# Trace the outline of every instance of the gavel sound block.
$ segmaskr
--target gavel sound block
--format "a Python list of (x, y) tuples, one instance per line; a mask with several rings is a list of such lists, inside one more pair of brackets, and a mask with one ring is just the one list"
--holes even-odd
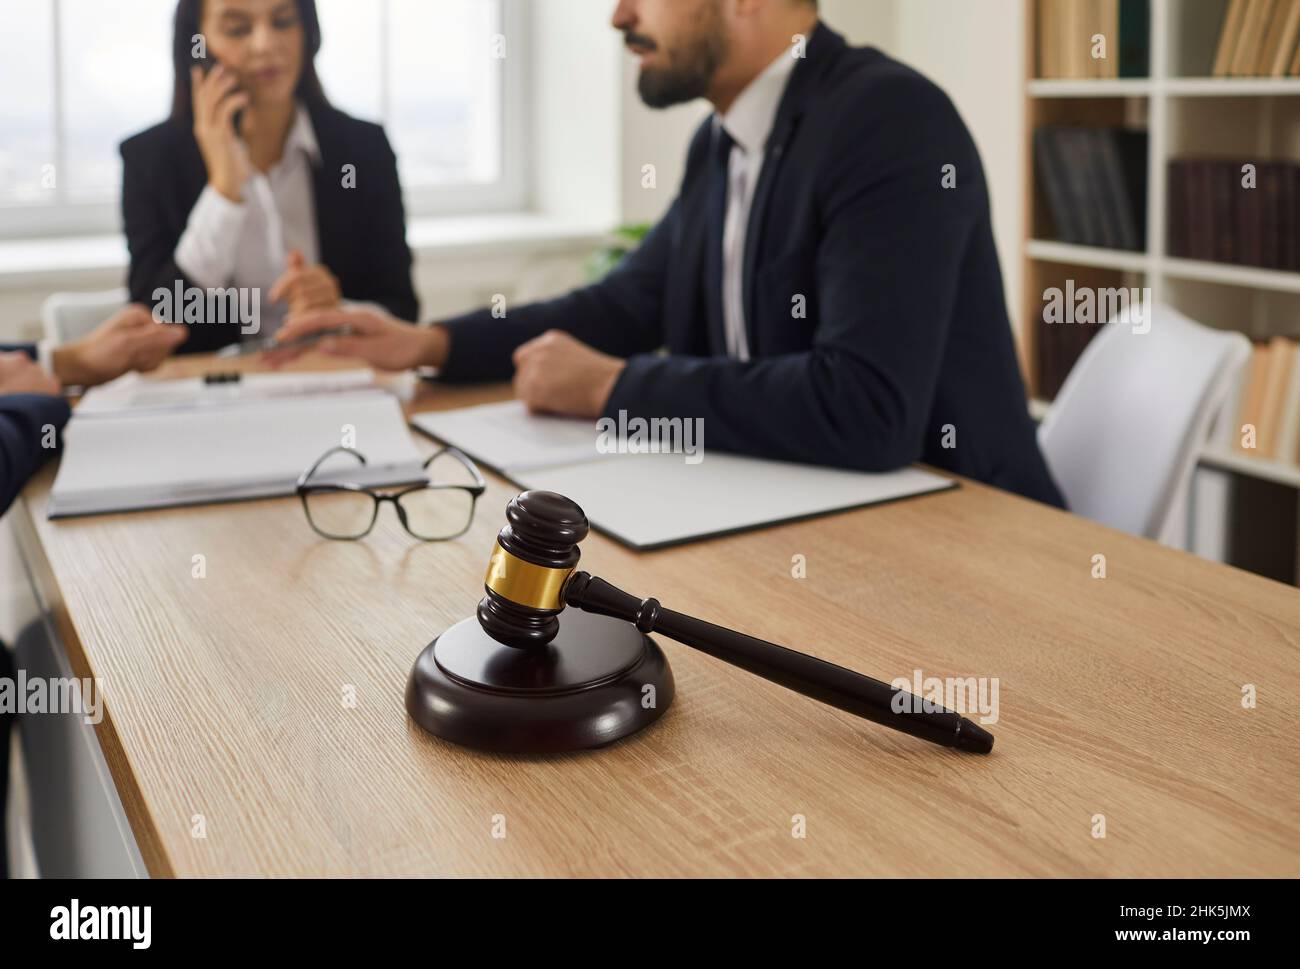
[(606, 746), (659, 718), (674, 698), (674, 681), (663, 653), (647, 634), (655, 631), (754, 674), (855, 715), (940, 745), (986, 754), (993, 746), (993, 736), (958, 713), (927, 704), (888, 684), (811, 656), (663, 608), (655, 598), (640, 600), (587, 573), (576, 571), (579, 543), (588, 533), (588, 520), (574, 501), (557, 494), (534, 490), (512, 500), (490, 561), (476, 617), (453, 626), (422, 651), (407, 682), (406, 706), (413, 719), (430, 732), (459, 744), (499, 751), (542, 753)]

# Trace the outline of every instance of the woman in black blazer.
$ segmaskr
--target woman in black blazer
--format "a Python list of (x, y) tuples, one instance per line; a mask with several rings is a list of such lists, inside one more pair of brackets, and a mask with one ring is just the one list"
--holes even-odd
[[(210, 352), (254, 334), (271, 335), (287, 312), (334, 306), (344, 301), (378, 304), (403, 320), (418, 320), (396, 160), (381, 126), (354, 119), (329, 106), (313, 64), (322, 39), (314, 0), (180, 0), (176, 11), (173, 46), (175, 81), (171, 119), (123, 142), (123, 213), (130, 256), (129, 285), (131, 300), (153, 307), (155, 318), (191, 324), (185, 352)], [(245, 310), (259, 308), (256, 325), (240, 325), (239, 304), (197, 301), (191, 296), (232, 289)], [(202, 317), (184, 310), (205, 305)]]

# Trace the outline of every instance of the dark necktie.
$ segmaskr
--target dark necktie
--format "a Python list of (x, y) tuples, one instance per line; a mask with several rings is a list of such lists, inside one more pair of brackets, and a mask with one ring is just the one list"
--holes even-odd
[(726, 355), (725, 322), (723, 304), (723, 248), (729, 177), (729, 162), (734, 141), (720, 124), (715, 126), (710, 164), (707, 220), (708, 224), (705, 266), (705, 290), (707, 305), (710, 349), (714, 354)]

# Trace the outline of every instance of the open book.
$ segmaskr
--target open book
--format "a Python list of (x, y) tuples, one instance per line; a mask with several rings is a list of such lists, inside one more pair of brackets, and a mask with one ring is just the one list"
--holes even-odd
[(517, 400), (465, 409), (416, 415), (412, 422), (420, 431), (466, 452), (524, 488), (555, 491), (576, 500), (596, 528), (631, 547), (647, 550), (955, 488), (953, 481), (915, 467), (882, 475), (743, 457), (707, 450), (707, 438), (697, 439), (697, 453), (625, 453), (639, 428), (628, 425), (618, 431), (632, 430), (631, 438), (596, 422), (530, 415)]
[(330, 479), (372, 486), (424, 481), (421, 459), (396, 398), (380, 390), (352, 390), (312, 395), (277, 395), (196, 406), (177, 406), (176, 388), (155, 388), (133, 406), (95, 408), (83, 416), (79, 407), (64, 432), (64, 451), (46, 512), (52, 518), (295, 494), (296, 479), (329, 449), (352, 439), (368, 464), (336, 473)]

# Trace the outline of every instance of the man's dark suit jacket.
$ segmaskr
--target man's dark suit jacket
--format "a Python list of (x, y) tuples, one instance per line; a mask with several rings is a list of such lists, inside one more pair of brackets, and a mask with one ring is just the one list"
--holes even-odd
[[(321, 154), (313, 182), (320, 261), (338, 279), (345, 299), (378, 303), (400, 319), (418, 320), (418, 306), (411, 279), (412, 258), (405, 238), (405, 217), (395, 158), (382, 127), (350, 117), (332, 108), (311, 108), (310, 116)], [(196, 285), (179, 270), (173, 256), (191, 212), (209, 177), (190, 124), (172, 119), (132, 137), (120, 145), (124, 164), (122, 206), (130, 259), (129, 280), (130, 300), (154, 307), (153, 292), (160, 287), (173, 292), (178, 279), (186, 289)], [(196, 323), (180, 352), (208, 352), (239, 340), (238, 323), (228, 326)], [(355, 165), (356, 187), (344, 188), (343, 165)]]
[[(603, 282), (548, 302), (509, 310), (505, 320), (480, 312), (450, 321), (451, 353), (442, 377), (448, 380), (507, 379), (515, 346), (550, 329), (562, 329), (601, 351), (630, 359), (607, 404), (606, 417), (703, 417), (704, 447), (779, 459), (883, 472), (921, 461), (1060, 507), (1062, 500), (1039, 451), (1014, 350), (980, 158), (965, 126), (945, 94), (919, 74), (873, 49), (851, 49), (840, 35), (819, 25), (781, 103), (756, 192), (744, 262), (744, 298), (751, 362), (727, 359), (722, 328), (709, 325), (702, 278), (707, 227), (711, 122), (705, 121), (692, 141), (679, 197), (637, 251)], [(956, 188), (944, 188), (945, 166), (955, 166)], [(798, 297), (806, 299), (806, 318), (796, 316)]]
[[(69, 404), (62, 398), (33, 394), (0, 395), (0, 515), (7, 510), (29, 479), (53, 451), (42, 446), (46, 425), (52, 425), (60, 433), (70, 416)], [(30, 345), (0, 346), (0, 352), (24, 352), (34, 357), (35, 349)]]

